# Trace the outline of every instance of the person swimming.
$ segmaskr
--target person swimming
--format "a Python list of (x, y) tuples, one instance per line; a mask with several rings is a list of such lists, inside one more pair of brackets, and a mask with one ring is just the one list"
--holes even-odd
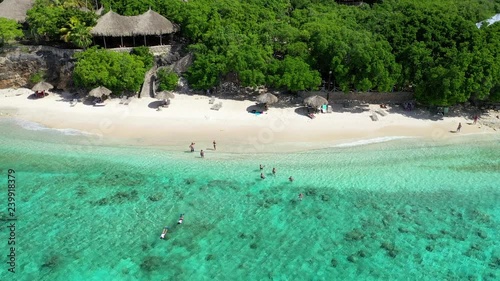
[(165, 226), (160, 237), (160, 239), (165, 239), (165, 236), (168, 231), (169, 227), (168, 229), (168, 226)]
[(178, 224), (182, 224), (184, 219), (184, 214), (180, 214), (180, 217), (178, 221)]
[(303, 198), (303, 194), (301, 193), (300, 192), (299, 196), (298, 196), (300, 201), (302, 201)]
[(290, 183), (291, 182), (295, 181), (294, 180), (294, 179), (291, 175), (289, 178)]
[(265, 176), (262, 172), (260, 176), (262, 178), (260, 179), (265, 179)]

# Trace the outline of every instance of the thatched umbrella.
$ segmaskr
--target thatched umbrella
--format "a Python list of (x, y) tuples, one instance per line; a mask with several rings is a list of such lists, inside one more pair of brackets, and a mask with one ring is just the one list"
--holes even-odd
[(317, 108), (325, 104), (328, 104), (328, 101), (324, 98), (320, 96), (316, 95), (315, 96), (311, 96), (307, 98), (304, 100), (304, 104), (311, 107)]
[(172, 93), (167, 91), (162, 91), (158, 93), (157, 92), (156, 97), (159, 100), (173, 99), (176, 96)]
[(107, 95), (111, 94), (112, 91), (102, 86), (98, 86), (100, 87), (95, 88), (89, 92), (89, 95), (95, 97), (101, 98), (103, 95)]
[(53, 85), (52, 85), (49, 83), (43, 81), (36, 84), (32, 87), (32, 90), (37, 92), (38, 91), (46, 91), (51, 89), (54, 88)]
[(259, 95), (256, 99), (259, 103), (270, 104), (276, 103), (278, 100), (278, 98), (274, 95), (270, 93), (264, 93), (260, 95)]

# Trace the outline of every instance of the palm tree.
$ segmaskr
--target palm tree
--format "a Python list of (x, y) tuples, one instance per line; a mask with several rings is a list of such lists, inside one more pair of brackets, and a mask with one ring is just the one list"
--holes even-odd
[(70, 42), (78, 47), (86, 49), (92, 42), (92, 37), (90, 33), (91, 27), (86, 26), (85, 24), (80, 22), (75, 16), (70, 19), (69, 27), (65, 27), (60, 29), (61, 35), (62, 33), (61, 39), (66, 42)]

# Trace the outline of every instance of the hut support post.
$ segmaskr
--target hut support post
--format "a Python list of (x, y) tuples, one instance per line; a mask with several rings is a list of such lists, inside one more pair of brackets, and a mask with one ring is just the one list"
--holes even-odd
[(134, 48), (136, 46), (135, 41), (135, 36), (133, 36), (133, 42)]
[(160, 33), (160, 44), (162, 47), (162, 35)]
[(107, 48), (106, 43), (105, 36), (103, 36), (104, 44), (105, 50)]
[(123, 40), (123, 36), (120, 36), (121, 40), (121, 46), (119, 47), (124, 47)]
[(147, 46), (146, 37), (146, 35), (144, 35), (144, 45)]

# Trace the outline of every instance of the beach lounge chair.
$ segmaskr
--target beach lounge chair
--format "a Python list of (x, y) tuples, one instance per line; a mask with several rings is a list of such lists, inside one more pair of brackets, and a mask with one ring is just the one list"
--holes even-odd
[(128, 97), (125, 96), (121, 97), (119, 104), (124, 104), (124, 102), (128, 99), (126, 98)]
[(381, 109), (380, 110), (376, 110), (375, 112), (382, 116), (387, 116), (388, 115), (387, 112)]
[(214, 104), (215, 100), (215, 98), (216, 97), (212, 96), (209, 101), (209, 104)]
[(122, 103), (125, 105), (129, 105), (129, 103), (130, 103), (132, 98), (130, 96), (129, 98), (125, 98), (127, 99)]
[(164, 102), (163, 107), (164, 107), (168, 108), (171, 102), (171, 101), (172, 100), (168, 99)]
[(222, 102), (218, 102), (220, 103), (214, 104), (211, 108), (212, 110), (216, 110), (218, 111), (222, 106)]
[(378, 117), (373, 111), (370, 117), (372, 120), (373, 121), (378, 121)]
[(72, 99), (74, 100), (70, 101), (70, 105), (71, 107), (75, 106), (78, 102), (78, 99)]
[(329, 105), (327, 107), (327, 113), (332, 113), (333, 111), (332, 107), (333, 106)]

